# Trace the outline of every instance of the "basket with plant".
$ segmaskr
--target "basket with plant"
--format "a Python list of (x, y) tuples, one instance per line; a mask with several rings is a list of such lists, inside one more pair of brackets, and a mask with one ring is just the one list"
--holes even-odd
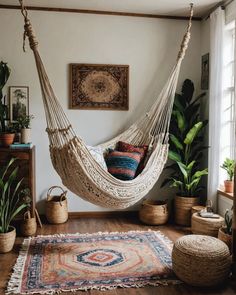
[(175, 222), (178, 224), (188, 226), (191, 224), (191, 208), (194, 206), (199, 205), (199, 194), (204, 187), (201, 184), (202, 177), (206, 176), (208, 173), (207, 169), (200, 169), (204, 150), (209, 148), (202, 143), (204, 142), (203, 131), (208, 122), (200, 120), (200, 100), (204, 97), (205, 93), (202, 94), (195, 98), (193, 98), (194, 88), (193, 82), (188, 79), (184, 81), (181, 94), (176, 94), (171, 118), (170, 129), (170, 141), (169, 158), (173, 163), (165, 168), (169, 170), (169, 175), (162, 184), (162, 186), (167, 185), (177, 189), (177, 194), (175, 198)]
[(227, 209), (224, 216), (224, 226), (223, 226), (219, 229), (218, 236), (219, 239), (226, 243), (229, 248), (230, 252), (232, 249), (232, 226), (233, 212), (233, 208), (232, 206), (231, 210)]

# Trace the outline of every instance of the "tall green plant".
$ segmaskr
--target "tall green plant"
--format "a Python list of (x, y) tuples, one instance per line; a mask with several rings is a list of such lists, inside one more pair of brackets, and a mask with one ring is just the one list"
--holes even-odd
[(13, 168), (13, 165), (16, 159), (11, 159), (7, 165), (7, 166), (2, 168), (0, 174), (0, 233), (7, 233), (11, 222), (17, 214), (21, 212), (27, 205), (26, 203), (22, 203), (20, 199), (20, 187), (23, 179), (17, 181), (18, 167)]
[(7, 64), (2, 61), (0, 63), (0, 121), (2, 133), (6, 131), (5, 119), (6, 121), (7, 115), (7, 106), (4, 101), (5, 99), (3, 95), (3, 89), (8, 80), (8, 79), (10, 75), (10, 69)]
[(176, 187), (179, 191), (178, 193), (182, 196), (190, 196), (188, 197), (196, 196), (202, 188), (199, 184), (202, 177), (208, 174), (207, 169), (199, 170), (200, 166), (200, 162), (203, 155), (203, 151), (209, 147), (203, 146), (203, 137), (202, 132), (208, 121), (201, 121), (199, 112), (200, 108), (200, 99), (205, 96), (205, 92), (193, 99), (194, 86), (191, 80), (188, 79), (184, 81), (181, 94), (176, 94), (171, 118), (170, 129), (170, 140), (169, 159), (175, 162), (165, 168), (170, 170), (170, 176), (163, 182), (162, 186), (169, 184), (172, 187)]

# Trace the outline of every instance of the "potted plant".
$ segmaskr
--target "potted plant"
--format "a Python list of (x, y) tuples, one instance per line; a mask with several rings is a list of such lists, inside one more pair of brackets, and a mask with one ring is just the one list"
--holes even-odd
[(15, 227), (11, 226), (11, 222), (17, 214), (21, 212), (27, 205), (20, 200), (20, 193), (19, 195), (21, 184), (23, 179), (18, 181), (17, 177), (18, 171), (18, 167), (12, 167), (16, 159), (11, 159), (7, 165), (1, 169), (0, 178), (0, 253), (5, 253), (11, 251), (14, 245), (16, 233)]
[(227, 158), (226, 158), (222, 166), (220, 167), (223, 168), (227, 173), (228, 179), (224, 181), (225, 191), (225, 192), (232, 193), (233, 193), (234, 187), (233, 179), (234, 175), (235, 160)]
[(8, 109), (6, 103), (6, 96), (3, 95), (3, 89), (8, 80), (8, 79), (10, 75), (10, 68), (6, 65), (8, 64), (1, 61), (0, 64), (0, 131), (0, 144), (3, 146), (8, 146), (13, 143), (14, 139), (14, 133), (9, 126), (6, 125), (7, 118), (8, 114)]
[(233, 216), (232, 212), (233, 208), (231, 208), (231, 213), (228, 208), (227, 210), (226, 210), (224, 218), (225, 222), (225, 225), (219, 229), (218, 236), (219, 239), (226, 243), (229, 248), (230, 252), (232, 249), (232, 220)]
[(35, 117), (32, 115), (26, 115), (24, 116), (20, 116), (17, 121), (18, 124), (21, 131), (21, 143), (26, 143), (24, 144), (30, 143), (31, 134), (31, 130), (30, 126), (31, 120)]
[(193, 82), (188, 79), (184, 81), (181, 94), (176, 94), (171, 118), (170, 129), (170, 140), (169, 159), (173, 161), (173, 163), (165, 168), (171, 171), (169, 175), (165, 180), (162, 185), (163, 186), (168, 184), (171, 187), (177, 188), (178, 190), (175, 200), (175, 222), (180, 225), (189, 226), (191, 223), (191, 208), (194, 206), (199, 205), (199, 193), (203, 188), (200, 184), (202, 177), (208, 174), (207, 169), (200, 169), (201, 159), (203, 155), (203, 151), (209, 147), (203, 146), (203, 138), (202, 131), (208, 122), (199, 120), (200, 99), (206, 94), (204, 93), (193, 99), (194, 87)]

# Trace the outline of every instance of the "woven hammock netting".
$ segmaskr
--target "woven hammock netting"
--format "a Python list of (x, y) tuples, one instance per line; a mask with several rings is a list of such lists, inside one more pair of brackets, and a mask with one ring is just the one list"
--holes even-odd
[(63, 184), (72, 192), (84, 199), (94, 204), (109, 208), (122, 209), (132, 206), (146, 195), (154, 185), (158, 179), (163, 169), (168, 157), (168, 133), (171, 115), (181, 64), (189, 43), (193, 12), (193, 8), (191, 5), (190, 17), (188, 25), (181, 44), (176, 63), (163, 89), (148, 112), (144, 114), (141, 118), (130, 126), (126, 131), (107, 142), (101, 144), (103, 149), (114, 148), (118, 141), (122, 141), (130, 143), (134, 145), (148, 145), (152, 152), (143, 171), (135, 179), (128, 181), (123, 181), (114, 177), (100, 166), (92, 156), (81, 138), (76, 135), (52, 88), (47, 74), (39, 53), (38, 46), (38, 42), (36, 38), (30, 21), (28, 17), (28, 13), (24, 5), (23, 0), (19, 0), (24, 18), (25, 25), (24, 40), (27, 35), (29, 40), (29, 44), (34, 54), (36, 64), (41, 88), (47, 124), (46, 132), (48, 133), (50, 154), (53, 166), (61, 178)]

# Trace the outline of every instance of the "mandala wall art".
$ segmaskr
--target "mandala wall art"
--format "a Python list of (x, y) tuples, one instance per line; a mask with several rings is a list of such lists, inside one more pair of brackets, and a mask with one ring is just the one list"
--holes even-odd
[(111, 65), (89, 64), (70, 64), (71, 82), (70, 89), (71, 87), (70, 100), (70, 108), (74, 109), (119, 110), (128, 110), (129, 106), (129, 65)]

